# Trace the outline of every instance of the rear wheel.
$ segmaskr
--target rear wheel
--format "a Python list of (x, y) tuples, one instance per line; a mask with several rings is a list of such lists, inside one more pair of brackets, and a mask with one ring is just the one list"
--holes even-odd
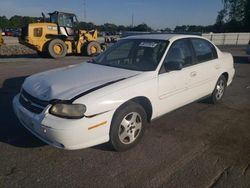
[(221, 101), (224, 95), (227, 83), (227, 81), (225, 77), (225, 76), (222, 75), (222, 77), (221, 75), (217, 82), (213, 92), (211, 96), (209, 97), (209, 101), (214, 104), (215, 104)]
[(54, 58), (61, 58), (66, 56), (67, 52), (67, 47), (65, 43), (65, 42), (60, 39), (54, 39), (51, 41), (50, 42), (48, 46), (48, 51), (50, 56)]
[(91, 56), (96, 55), (94, 54), (99, 54), (101, 51), (101, 47), (99, 43), (95, 41), (91, 41), (93, 42), (88, 43), (86, 49), (86, 55)]
[(138, 143), (141, 139), (144, 133), (147, 121), (145, 110), (139, 104), (132, 102), (127, 104), (126, 104), (118, 109), (114, 115), (111, 125), (110, 132), (110, 143), (115, 150), (118, 151), (124, 151), (129, 149), (133, 147), (138, 144)]

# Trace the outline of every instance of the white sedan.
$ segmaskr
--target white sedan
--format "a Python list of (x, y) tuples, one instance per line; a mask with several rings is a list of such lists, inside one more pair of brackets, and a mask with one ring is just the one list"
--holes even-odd
[(24, 81), (21, 91), (13, 100), (14, 110), (22, 125), (43, 141), (56, 147), (67, 149), (80, 149), (108, 142), (118, 151), (124, 151), (136, 145), (142, 137), (147, 124), (156, 118), (194, 101), (207, 97), (213, 104), (221, 101), (226, 88), (232, 81), (235, 72), (233, 64), (232, 54), (222, 52), (208, 40), (199, 36), (183, 35), (152, 34), (128, 37), (121, 40), (104, 52), (93, 59), (82, 64), (51, 70), (30, 76)]

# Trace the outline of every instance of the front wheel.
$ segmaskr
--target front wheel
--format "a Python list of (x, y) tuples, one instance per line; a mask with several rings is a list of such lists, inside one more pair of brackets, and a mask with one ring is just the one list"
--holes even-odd
[(86, 47), (86, 52), (85, 52), (88, 56), (92, 56), (100, 53), (101, 51), (101, 47), (99, 43), (95, 41), (91, 41), (93, 42), (88, 43)]
[(133, 147), (138, 144), (142, 137), (144, 133), (147, 120), (145, 111), (139, 104), (132, 102), (127, 104), (126, 104), (119, 108), (114, 115), (111, 125), (110, 134), (110, 143), (115, 150), (118, 151), (124, 151), (129, 149)]
[(217, 82), (213, 92), (211, 96), (209, 97), (209, 101), (214, 104), (215, 104), (221, 101), (224, 95), (227, 83), (225, 76), (222, 75), (222, 77), (221, 75)]

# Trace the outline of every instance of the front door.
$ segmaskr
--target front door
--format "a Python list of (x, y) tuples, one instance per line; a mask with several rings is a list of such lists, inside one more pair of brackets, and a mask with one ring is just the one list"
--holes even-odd
[[(194, 56), (191, 45), (188, 39), (181, 39), (174, 42), (171, 46), (168, 52), (164, 61), (158, 77), (158, 110), (159, 108), (158, 114), (159, 116), (164, 114), (186, 104), (192, 99), (192, 96), (186, 95), (189, 93), (188, 88), (188, 82), (192, 73), (192, 69), (189, 68), (193, 66)], [(180, 67), (176, 67), (176, 64), (181, 66)]]

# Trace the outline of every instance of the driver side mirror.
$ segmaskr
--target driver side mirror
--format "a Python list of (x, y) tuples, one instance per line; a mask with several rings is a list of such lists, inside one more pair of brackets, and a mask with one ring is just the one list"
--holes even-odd
[(164, 63), (164, 67), (166, 71), (181, 70), (183, 67), (184, 61), (182, 60), (176, 60), (172, 61), (166, 61), (168, 62)]

